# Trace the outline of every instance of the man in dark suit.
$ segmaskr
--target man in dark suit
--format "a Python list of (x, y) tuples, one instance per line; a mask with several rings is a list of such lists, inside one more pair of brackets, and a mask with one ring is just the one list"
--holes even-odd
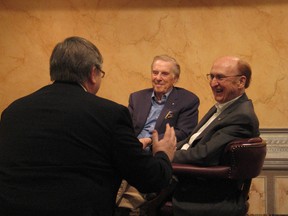
[[(180, 66), (175, 59), (167, 55), (161, 55), (159, 56), (155, 56), (151, 65), (151, 79), (153, 88), (149, 88), (132, 93), (129, 98), (129, 103), (128, 107), (131, 114), (136, 135), (142, 143), (144, 148), (150, 149), (152, 142), (151, 136), (154, 129), (158, 131), (160, 139), (162, 137), (165, 131), (165, 126), (168, 122), (169, 125), (174, 127), (176, 136), (178, 141), (185, 139), (198, 123), (198, 116), (199, 98), (193, 93), (185, 89), (177, 87), (173, 87), (180, 77)], [(119, 197), (118, 201), (122, 211), (132, 211), (145, 201), (141, 194), (139, 194), (137, 190), (123, 181), (118, 193)], [(128, 215), (123, 213), (120, 215)], [(137, 213), (133, 212), (134, 216)]]
[(132, 93), (129, 98), (129, 103), (128, 107), (131, 114), (136, 135), (145, 146), (151, 144), (151, 133), (155, 128), (158, 132), (160, 137), (162, 137), (165, 131), (165, 126), (168, 122), (169, 125), (174, 127), (176, 135), (178, 141), (185, 139), (198, 123), (198, 116), (199, 98), (193, 93), (185, 89), (173, 86), (180, 77), (180, 66), (174, 58), (166, 55), (154, 56), (154, 58), (151, 66), (151, 79), (153, 88), (149, 88)]
[(7, 216), (18, 215), (85, 216), (99, 215), (104, 216), (113, 215), (115, 204), (116, 193), (123, 178), (142, 192), (149, 192), (158, 191), (167, 185), (172, 175), (172, 170), (170, 162), (173, 158), (176, 146), (175, 131), (167, 125), (165, 134), (163, 139), (159, 141), (157, 132), (153, 131), (153, 155), (143, 150), (142, 145), (135, 136), (129, 111), (126, 107), (96, 96), (98, 89), (105, 74), (102, 70), (102, 56), (95, 45), (83, 38), (77, 37), (70, 37), (57, 44), (52, 53), (50, 60), (50, 74), (53, 84), (46, 86), (35, 92), (14, 102), (2, 112), (0, 126), (0, 216)]
[[(194, 164), (209, 166), (218, 165), (222, 151), (227, 144), (232, 141), (237, 139), (248, 138), (259, 136), (259, 123), (253, 107), (252, 101), (248, 99), (245, 89), (249, 87), (251, 76), (251, 69), (248, 63), (236, 57), (227, 56), (217, 59), (214, 63), (209, 74), (207, 74), (214, 97), (217, 103), (208, 112), (199, 123), (188, 138), (178, 143), (177, 148), (173, 162), (177, 163)], [(233, 191), (228, 190), (236, 182), (227, 182), (214, 180), (200, 179), (179, 179), (179, 185), (174, 195), (173, 204), (176, 216), (179, 215), (183, 216), (190, 215), (189, 210), (189, 202), (201, 202), (204, 200), (217, 201), (226, 199)], [(220, 187), (221, 193), (215, 193), (215, 188), (218, 192)]]

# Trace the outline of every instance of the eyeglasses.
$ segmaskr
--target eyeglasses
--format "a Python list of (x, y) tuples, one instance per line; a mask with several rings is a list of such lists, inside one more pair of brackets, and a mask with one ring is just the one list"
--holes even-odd
[(208, 80), (211, 81), (215, 78), (217, 81), (222, 81), (226, 79), (226, 78), (233, 77), (239, 77), (243, 75), (237, 74), (239, 75), (228, 76), (220, 74), (215, 74), (217, 75), (211, 74), (206, 74)]
[(101, 73), (101, 78), (104, 78), (106, 73), (103, 71), (103, 70), (99, 69)]
[(101, 78), (104, 78), (106, 73), (105, 74), (105, 70), (104, 72), (100, 67), (101, 66), (95, 65), (96, 69), (100, 71), (101, 75)]

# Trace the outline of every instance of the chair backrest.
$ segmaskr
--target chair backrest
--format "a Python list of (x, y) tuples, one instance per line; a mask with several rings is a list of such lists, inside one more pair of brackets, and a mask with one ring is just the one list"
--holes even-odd
[(230, 170), (229, 173), (228, 178), (233, 179), (250, 179), (255, 177), (259, 175), (263, 166), (266, 154), (267, 149), (266, 144), (260, 137), (256, 137), (256, 138), (236, 140), (232, 142), (227, 145), (222, 156), (220, 164), (225, 166), (230, 166)]
[(184, 175), (201, 177), (212, 178), (217, 178), (240, 179), (250, 179), (255, 177), (259, 175), (263, 166), (266, 154), (266, 142), (262, 140), (263, 139), (259, 137), (254, 138), (237, 140), (233, 141), (226, 146), (220, 160), (220, 165), (216, 166), (212, 166), (206, 167), (196, 165), (186, 164), (172, 164), (175, 176), (180, 175), (180, 176)]

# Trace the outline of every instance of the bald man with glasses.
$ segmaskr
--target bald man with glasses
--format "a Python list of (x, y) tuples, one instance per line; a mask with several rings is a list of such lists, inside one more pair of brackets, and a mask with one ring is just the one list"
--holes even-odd
[[(243, 138), (249, 138), (259, 136), (259, 122), (254, 110), (252, 102), (245, 93), (245, 89), (249, 87), (252, 73), (250, 65), (246, 62), (237, 57), (231, 56), (226, 56), (218, 59), (213, 64), (210, 72), (207, 76), (216, 103), (201, 120), (188, 138), (182, 141), (177, 143), (177, 150), (173, 161), (174, 163), (195, 164), (205, 166), (214, 166), (219, 164), (221, 154), (225, 146), (231, 141)], [(235, 192), (228, 189), (236, 182), (226, 182), (222, 180), (208, 179), (187, 178), (185, 179), (179, 179), (179, 183), (177, 189), (174, 194), (173, 200), (174, 216), (189, 216), (189, 202), (200, 202), (204, 200), (208, 197), (212, 197), (216, 203), (224, 200)], [(213, 193), (216, 187), (218, 189), (223, 187), (223, 193)]]

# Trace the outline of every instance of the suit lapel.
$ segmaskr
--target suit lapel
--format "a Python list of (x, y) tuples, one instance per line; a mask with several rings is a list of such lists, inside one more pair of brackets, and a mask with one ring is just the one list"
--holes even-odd
[[(181, 149), (182, 146), (186, 143), (188, 143), (192, 135), (198, 131), (208, 120), (216, 111), (217, 110), (215, 106), (211, 107), (210, 109), (204, 116), (194, 129), (188, 137), (182, 141), (178, 142), (177, 145), (177, 149)], [(197, 138), (198, 139), (199, 135)]]
[(165, 118), (169, 112), (173, 112), (175, 110), (174, 108), (177, 102), (178, 95), (177, 97), (177, 95), (178, 93), (176, 88), (173, 88), (169, 96), (168, 97), (166, 102), (156, 122), (155, 128), (159, 128), (163, 123), (165, 120)]
[(145, 94), (143, 94), (143, 100), (141, 100), (140, 109), (142, 113), (139, 117), (139, 122), (141, 122), (141, 124), (142, 124), (140, 128), (143, 128), (145, 124), (149, 114), (151, 107), (151, 100), (152, 100), (151, 98), (153, 89), (149, 89), (151, 90), (145, 92)]
[(211, 107), (209, 111), (207, 113), (201, 120), (195, 128), (193, 132), (194, 133), (198, 131), (210, 118), (217, 110), (215, 106)]
[[(216, 127), (214, 126), (218, 124), (222, 121), (228, 116), (229, 116), (230, 113), (234, 111), (237, 106), (245, 101), (249, 100), (248, 99), (247, 95), (244, 93), (241, 97), (229, 106), (215, 119), (210, 123), (204, 131), (206, 130), (208, 131), (212, 129), (210, 128)], [(196, 139), (196, 140), (201, 139), (204, 133), (202, 132)], [(202, 125), (214, 114), (212, 112), (212, 115), (205, 120)], [(215, 113), (216, 111), (216, 106), (215, 108)], [(204, 121), (204, 118), (203, 119)]]
[(214, 125), (226, 118), (229, 114), (235, 110), (235, 108), (239, 106), (239, 104), (243, 103), (245, 101), (249, 100), (246, 94), (244, 93), (242, 96), (229, 106), (212, 122), (208, 127), (211, 125), (213, 126)]

